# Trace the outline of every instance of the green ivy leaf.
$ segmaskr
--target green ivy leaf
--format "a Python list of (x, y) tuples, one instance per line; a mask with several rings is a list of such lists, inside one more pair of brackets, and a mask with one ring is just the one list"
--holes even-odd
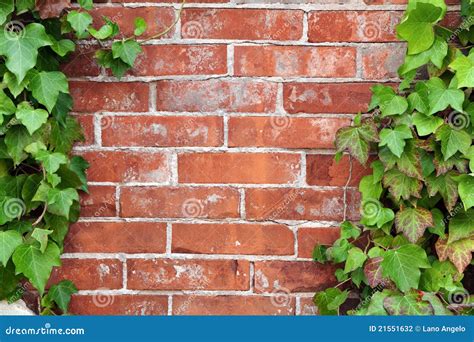
[(417, 112), (413, 114), (413, 123), (416, 127), (419, 136), (426, 136), (431, 134), (435, 132), (444, 122), (442, 118), (435, 116), (428, 116)]
[(13, 261), (16, 267), (16, 274), (23, 273), (39, 292), (42, 296), (47, 282), (50, 276), (53, 267), (62, 265), (59, 257), (60, 251), (56, 244), (50, 243), (43, 254), (37, 246), (22, 244), (16, 249), (13, 255)]
[(417, 292), (413, 291), (409, 293), (393, 295), (389, 296), (384, 299), (384, 307), (390, 315), (400, 315), (404, 316), (409, 315), (417, 316), (422, 315), (434, 315), (434, 310), (432, 306), (429, 302), (420, 300)]
[(443, 61), (446, 56), (448, 52), (448, 46), (447, 42), (442, 38), (436, 35), (433, 45), (427, 50), (417, 54), (413, 55), (406, 55), (404, 64), (398, 69), (399, 75), (405, 75), (411, 71), (415, 70), (431, 61), (438, 69), (441, 69), (443, 65)]
[(446, 227), (444, 222), (445, 218), (444, 215), (439, 209), (435, 208), (431, 210), (431, 211), (433, 218), (433, 226), (428, 228), (428, 229), (430, 233), (435, 234), (441, 237), (445, 237), (445, 231)]
[(54, 301), (57, 305), (63, 312), (63, 313), (67, 313), (67, 311), (71, 298), (72, 294), (77, 293), (78, 291), (75, 285), (71, 281), (67, 280), (64, 280), (59, 283), (50, 287), (47, 295), (50, 300)]
[(58, 41), (52, 39), (53, 44), (51, 46), (52, 50), (57, 54), (62, 57), (66, 56), (69, 53), (75, 51), (75, 44), (72, 40), (66, 39), (62, 39)]
[(59, 189), (51, 188), (48, 193), (48, 211), (53, 214), (69, 218), (69, 212), (74, 200), (75, 201), (79, 201), (79, 197), (77, 191), (74, 189), (69, 188), (67, 189)]
[(56, 152), (52, 153), (48, 151), (39, 151), (36, 156), (36, 160), (42, 163), (43, 166), (47, 173), (54, 173), (59, 169), (60, 165), (65, 164), (68, 162), (67, 158), (64, 154)]
[(386, 251), (381, 266), (383, 270), (383, 276), (388, 277), (393, 280), (399, 289), (403, 292), (405, 292), (412, 288), (418, 288), (419, 281), (421, 273), (419, 268), (430, 268), (431, 266), (428, 261), (426, 253), (424, 249), (417, 245), (411, 244), (407, 244), (395, 249)]
[[(15, 98), (22, 92), (29, 82), (29, 80), (27, 77), (21, 82), (19, 84), (14, 74), (8, 71), (3, 75), (3, 81), (7, 86), (9, 90)], [(12, 108), (9, 103), (8, 101), (9, 99), (13, 106), (13, 102), (8, 98), (8, 99), (2, 98), (0, 102), (3, 102), (3, 100), (7, 101), (5, 104), (1, 105), (0, 104), (0, 108), (5, 107), (5, 105), (9, 106), (6, 108)], [(4, 111), (1, 108), (0, 111)]]
[(14, 10), (14, 1), (12, 0), (1, 0), (0, 3), (0, 25), (2, 25), (6, 22), (7, 18)]
[[(23, 240), (21, 234), (16, 231), (12, 230), (8, 230), (6, 231), (0, 231), (0, 261), (4, 267), (7, 267), (7, 264), (11, 256), (17, 247), (22, 244)], [(3, 287), (3, 282), (2, 285)]]
[(474, 51), (470, 49), (469, 55), (465, 56), (462, 54), (458, 54), (454, 60), (449, 66), (450, 69), (455, 71), (456, 77), (458, 84), (457, 83), (458, 88), (467, 87), (474, 87)]
[(374, 142), (378, 140), (378, 135), (377, 130), (375, 126), (370, 124), (365, 124), (359, 127), (346, 127), (339, 129), (336, 135), (336, 140), (335, 142), (338, 152), (341, 152), (347, 149), (361, 164), (365, 164), (367, 162), (369, 153), (369, 142)]
[(44, 253), (47, 247), (48, 243), (48, 236), (54, 231), (39, 228), (35, 228), (31, 235), (31, 237), (38, 241), (40, 244), (40, 249), (41, 253)]
[(360, 228), (359, 228), (349, 221), (346, 221), (341, 224), (341, 238), (346, 239), (352, 238), (356, 239), (360, 236), (361, 232)]
[(15, 165), (17, 165), (27, 158), (27, 154), (24, 152), (24, 148), (34, 142), (36, 139), (30, 135), (25, 127), (17, 125), (18, 126), (13, 126), (7, 130), (5, 138), (5, 143), (9, 154), (13, 160)]
[(21, 102), (18, 106), (15, 115), (18, 120), (26, 127), (30, 135), (31, 135), (36, 131), (44, 124), (46, 123), (49, 115), (48, 112), (42, 109), (35, 109), (27, 102)]
[(70, 116), (66, 117), (64, 126), (56, 121), (51, 121), (51, 131), (50, 142), (55, 152), (66, 153), (70, 151), (74, 143), (78, 141), (83, 139), (82, 129), (75, 118)]
[(105, 24), (98, 30), (94, 29), (93, 27), (89, 27), (88, 30), (89, 33), (95, 38), (99, 40), (103, 40), (108, 38), (112, 36), (114, 32), (114, 28), (111, 26), (113, 25)]
[(89, 14), (85, 12), (79, 12), (75, 10), (72, 11), (67, 14), (67, 22), (71, 25), (72, 29), (76, 32), (76, 35), (80, 38), (85, 38), (87, 35), (87, 28), (92, 24), (93, 20), (92, 16)]
[(420, 208), (405, 208), (405, 209), (398, 211), (395, 217), (395, 225), (398, 232), (404, 234), (410, 242), (415, 243), (422, 237), (426, 229), (426, 228), (434, 226), (433, 220), (432, 213), (426, 209)]
[(355, 270), (360, 267), (362, 267), (364, 263), (367, 258), (367, 256), (361, 249), (357, 247), (352, 247), (348, 252), (348, 256), (345, 264), (344, 273), (348, 273)]
[(140, 17), (136, 17), (138, 18), (135, 18), (134, 23), (135, 26), (134, 33), (135, 36), (139, 36), (143, 34), (146, 31), (147, 25), (144, 19)]
[(321, 315), (337, 315), (340, 307), (346, 300), (348, 296), (348, 291), (342, 291), (337, 288), (329, 288), (324, 291), (317, 293), (314, 297), (314, 302), (318, 308), (318, 313)]
[(474, 230), (474, 209), (470, 209), (469, 211), (457, 213), (449, 222), (449, 233), (448, 244), (473, 236)]
[(69, 92), (68, 82), (66, 76), (61, 72), (56, 71), (50, 72), (43, 72), (34, 72), (31, 77), (29, 87), (33, 94), (33, 96), (51, 112), (55, 106), (60, 92), (65, 93)]
[(79, 0), (79, 5), (83, 8), (87, 10), (92, 10), (93, 8), (93, 0)]
[(397, 201), (401, 198), (408, 200), (412, 197), (420, 198), (420, 193), (423, 185), (418, 179), (414, 178), (408, 176), (396, 169), (392, 169), (385, 174), (383, 181), (385, 187), (388, 187), (390, 192), (394, 197)]
[(422, 299), (423, 300), (430, 303), (432, 308), (433, 308), (433, 314), (436, 315), (442, 315), (446, 316), (453, 315), (451, 311), (447, 309), (443, 303), (436, 294), (432, 293), (424, 293)]
[(444, 81), (436, 77), (434, 77), (429, 80), (426, 83), (429, 91), (428, 98), (430, 109), (429, 115), (442, 111), (450, 106), (454, 109), (460, 112), (463, 112), (464, 92), (458, 89), (448, 88), (444, 82)]
[(456, 205), (458, 198), (458, 185), (454, 179), (455, 173), (451, 171), (451, 172), (441, 175), (437, 177), (433, 175), (428, 176), (426, 184), (428, 191), (429, 195), (432, 197), (439, 193), (442, 197), (447, 208), (451, 212)]
[(392, 87), (380, 85), (377, 85), (371, 88), (373, 95), (369, 106), (369, 110), (371, 110), (377, 106), (379, 106), (381, 111), (382, 117), (393, 115), (397, 115), (402, 114), (407, 110), (408, 106), (407, 100), (403, 97), (396, 95), (396, 94)]
[(472, 175), (462, 175), (457, 178), (459, 182), (458, 187), (459, 195), (463, 203), (464, 207), (466, 211), (471, 208), (474, 207), (474, 176)]
[(373, 175), (367, 175), (369, 176), (364, 176), (361, 180), (359, 184), (359, 191), (362, 195), (362, 200), (374, 199), (378, 200), (382, 194), (383, 190), (382, 186), (380, 182), (374, 182), (374, 178)]
[(127, 40), (125, 41), (117, 41), (112, 44), (112, 52), (114, 60), (115, 59), (119, 58), (131, 67), (133, 66), (137, 57), (142, 51), (140, 44), (133, 40)]
[(379, 146), (387, 146), (393, 154), (400, 158), (406, 144), (405, 140), (413, 138), (412, 132), (408, 126), (404, 125), (398, 125), (394, 129), (384, 128), (380, 133), (380, 139)]
[(468, 152), (472, 142), (470, 135), (464, 130), (458, 130), (453, 128), (448, 125), (443, 125), (435, 133), (437, 141), (441, 141), (441, 150), (443, 154), (445, 162), (447, 160), (459, 151), (464, 154)]
[(22, 82), (27, 72), (36, 65), (38, 50), (41, 47), (52, 45), (52, 42), (46, 33), (43, 25), (36, 23), (32, 23), (27, 25), (21, 33), (17, 34), (10, 33), (5, 30), (0, 30), (0, 55), (5, 56), (7, 60), (5, 65), (16, 77), (18, 82)]

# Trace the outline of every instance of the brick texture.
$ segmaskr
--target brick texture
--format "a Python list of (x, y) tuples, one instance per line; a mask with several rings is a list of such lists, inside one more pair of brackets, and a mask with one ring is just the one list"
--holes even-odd
[[(89, 191), (81, 196), (81, 219), (72, 226), (65, 243), (63, 266), (54, 270), (53, 281), (72, 279), (80, 290), (73, 298), (70, 309), (73, 314), (156, 315), (312, 315), (318, 313), (311, 300), (312, 292), (334, 284), (333, 266), (315, 264), (311, 258), (315, 243), (331, 244), (339, 235), (339, 223), (344, 219), (357, 219), (359, 215), (358, 181), (371, 170), (344, 156), (338, 164), (333, 161), (336, 130), (349, 124), (357, 112), (366, 110), (370, 97), (370, 87), (377, 83), (397, 84), (397, 68), (403, 60), (406, 45), (396, 41), (395, 27), (402, 15), (406, 0), (315, 0), (303, 1), (281, 0), (187, 0), (178, 24), (164, 36), (146, 42), (134, 68), (120, 79), (101, 69), (94, 60), (96, 46), (83, 41), (63, 66), (63, 70), (71, 79), (70, 88), (74, 101), (73, 114), (83, 127), (85, 140), (76, 146), (74, 153), (85, 157), (91, 165), (88, 171)], [(119, 22), (124, 36), (132, 34), (134, 17), (144, 17), (149, 26), (143, 37), (150, 37), (166, 28), (174, 19), (180, 5), (180, 0), (102, 0), (93, 13), (96, 26), (101, 24), (103, 14)], [(454, 28), (460, 22), (456, 13), (449, 13), (445, 22)]]

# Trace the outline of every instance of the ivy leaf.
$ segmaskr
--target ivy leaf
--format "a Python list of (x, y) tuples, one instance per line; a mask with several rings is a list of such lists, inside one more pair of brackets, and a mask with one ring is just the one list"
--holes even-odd
[(76, 35), (80, 38), (85, 38), (87, 35), (87, 28), (92, 24), (93, 20), (91, 15), (85, 12), (79, 12), (75, 10), (72, 11), (67, 14), (67, 21), (71, 26), (76, 33)]
[(369, 176), (364, 176), (361, 180), (359, 184), (359, 191), (362, 195), (362, 200), (374, 199), (378, 200), (380, 197), (383, 191), (383, 189), (380, 182), (374, 183), (374, 179), (373, 175), (367, 175)]
[(456, 241), (468, 238), (474, 235), (474, 208), (465, 212), (457, 213), (449, 222), (449, 233), (448, 244), (452, 243)]
[(147, 25), (144, 19), (140, 17), (136, 17), (138, 18), (135, 18), (134, 23), (135, 26), (134, 33), (135, 36), (139, 36), (143, 34), (146, 31)]
[(450, 106), (454, 109), (460, 112), (463, 112), (464, 92), (458, 89), (447, 88), (447, 87), (443, 80), (437, 77), (434, 77), (426, 82), (426, 87), (427, 85), (429, 91), (428, 98), (430, 109), (429, 115), (442, 111)]
[(370, 299), (370, 302), (367, 309), (367, 315), (385, 316), (388, 315), (388, 314), (384, 307), (384, 301), (386, 297), (390, 294), (390, 292), (386, 290), (385, 290), (381, 292), (375, 292)]
[(362, 267), (364, 263), (367, 258), (367, 256), (361, 249), (357, 247), (352, 247), (348, 252), (348, 256), (345, 264), (344, 273), (348, 273), (355, 270), (360, 267)]
[(392, 87), (379, 85), (372, 87), (373, 95), (369, 107), (369, 111), (379, 105), (381, 111), (382, 117), (393, 115), (397, 115), (402, 114), (407, 110), (408, 106), (408, 102), (404, 97), (396, 95), (396, 94)]
[(83, 8), (87, 10), (92, 10), (93, 8), (93, 0), (79, 0), (79, 5)]
[(59, 169), (60, 165), (65, 164), (68, 162), (67, 158), (64, 154), (56, 152), (52, 153), (48, 151), (39, 151), (36, 156), (36, 160), (41, 162), (46, 172), (50, 173), (54, 173)]
[(27, 72), (36, 65), (38, 50), (41, 47), (52, 45), (51, 41), (47, 34), (43, 25), (36, 23), (32, 23), (27, 25), (23, 31), (19, 34), (13, 34), (4, 30), (0, 30), (0, 55), (5, 56), (7, 60), (5, 65), (16, 77), (18, 82), (22, 82)]
[(417, 112), (413, 114), (413, 123), (416, 127), (419, 136), (426, 136), (431, 134), (435, 132), (444, 122), (442, 118), (435, 116), (428, 116)]
[(317, 293), (314, 297), (314, 302), (318, 308), (318, 313), (321, 315), (337, 315), (339, 310), (340, 305), (342, 305), (346, 300), (348, 296), (348, 291), (342, 291), (337, 288), (329, 288), (324, 291)]
[(474, 87), (474, 52), (472, 49), (467, 57), (462, 54), (458, 54), (454, 61), (449, 64), (450, 69), (455, 71), (456, 78), (458, 82), (458, 88), (467, 87)]
[(79, 197), (77, 191), (74, 189), (69, 188), (65, 189), (61, 189), (51, 188), (48, 193), (48, 211), (53, 214), (69, 218), (69, 212), (74, 200), (75, 201), (79, 201)]
[(55, 106), (60, 92), (64, 93), (68, 93), (69, 90), (68, 83), (66, 76), (61, 72), (56, 71), (48, 72), (43, 71), (41, 72), (36, 72), (32, 73), (32, 75), (29, 86), (32, 92), (33, 96), (51, 112)]
[(411, 196), (418, 198), (420, 198), (420, 193), (423, 186), (421, 182), (417, 179), (408, 176), (396, 169), (392, 169), (385, 174), (383, 181), (385, 187), (388, 187), (390, 192), (394, 197), (397, 201), (401, 199), (409, 200)]
[(445, 315), (443, 316), (454, 315), (451, 311), (447, 309), (441, 300), (433, 293), (424, 293), (422, 299), (422, 300), (430, 303), (432, 308), (433, 308), (433, 314), (436, 315)]
[(472, 253), (474, 250), (474, 239), (473, 237), (465, 239), (459, 240), (451, 243), (447, 243), (448, 240), (443, 239), (439, 238), (435, 244), (435, 248), (438, 255), (440, 261), (444, 261), (448, 259), (454, 264), (457, 269), (459, 273), (463, 273), (466, 267), (471, 263), (472, 257)]
[(466, 211), (472, 207), (474, 206), (474, 176), (472, 175), (462, 175), (456, 178), (459, 182), (458, 187), (459, 195), (463, 203), (464, 207)]
[(448, 46), (447, 42), (442, 38), (436, 35), (433, 45), (427, 50), (417, 54), (413, 55), (406, 55), (404, 63), (398, 70), (400, 75), (405, 75), (411, 71), (416, 69), (426, 64), (431, 61), (438, 69), (441, 69), (443, 65), (443, 61), (448, 52)]
[(49, 115), (48, 112), (42, 109), (35, 109), (27, 102), (23, 102), (18, 105), (17, 110), (15, 114), (16, 118), (26, 127), (30, 135), (32, 135), (36, 131), (44, 124), (46, 123)]
[[(15, 112), (16, 108), (13, 102), (4, 92), (3, 90), (0, 90), (0, 114), (11, 114)], [(2, 120), (3, 122), (3, 117)]]
[(17, 125), (18, 126), (13, 126), (7, 130), (5, 138), (5, 143), (9, 154), (13, 160), (15, 165), (17, 165), (27, 158), (27, 154), (24, 152), (24, 148), (34, 142), (35, 138), (30, 135), (25, 127)]
[(65, 122), (65, 127), (56, 121), (51, 121), (51, 131), (50, 142), (55, 152), (68, 153), (72, 147), (75, 142), (83, 139), (82, 129), (75, 118), (71, 116), (67, 116)]
[(435, 208), (431, 210), (431, 211), (433, 218), (433, 226), (428, 228), (429, 232), (433, 234), (435, 234), (441, 237), (445, 237), (445, 228), (446, 230), (444, 219), (445, 219), (444, 215), (439, 209)]
[(72, 40), (68, 39), (62, 39), (58, 41), (56, 40), (52, 40), (53, 44), (51, 45), (51, 49), (57, 54), (62, 57), (66, 56), (69, 52), (71, 52), (75, 51), (75, 44)]
[(88, 30), (89, 33), (95, 38), (99, 40), (103, 40), (108, 38), (112, 36), (114, 32), (114, 28), (111, 26), (113, 25), (105, 24), (98, 30), (94, 29), (93, 27), (89, 27)]
[(341, 224), (341, 238), (346, 239), (353, 238), (355, 239), (359, 237), (361, 233), (361, 231), (359, 228), (349, 221), (346, 221)]
[(454, 178), (455, 173), (451, 172), (437, 177), (433, 175), (428, 176), (426, 184), (428, 191), (429, 195), (433, 198), (439, 192), (443, 199), (447, 209), (451, 212), (455, 206), (457, 202), (458, 198), (458, 186)]
[(395, 249), (386, 251), (381, 266), (383, 270), (383, 276), (388, 277), (395, 282), (397, 286), (402, 292), (406, 292), (411, 288), (418, 288), (418, 285), (421, 273), (419, 268), (430, 268), (431, 266), (428, 261), (426, 253), (424, 249), (417, 245), (411, 244), (407, 244)]
[(67, 313), (67, 311), (72, 294), (77, 293), (78, 291), (75, 285), (71, 281), (67, 280), (64, 280), (59, 283), (50, 287), (47, 295), (50, 299), (56, 303), (59, 308), (64, 312), (62, 313)]
[(130, 69), (131, 67), (120, 59), (119, 58), (115, 59), (114, 58), (111, 51), (98, 50), (95, 55), (96, 58), (99, 65), (106, 68), (110, 68), (112, 72), (115, 77), (120, 78), (124, 75), (126, 71)]
[(368, 260), (365, 264), (364, 268), (364, 272), (368, 281), (369, 287), (375, 288), (380, 285), (384, 287), (384, 288), (391, 287), (394, 285), (389, 279), (384, 277), (382, 273), (382, 269), (381, 264), (383, 257), (379, 256), (380, 257), (375, 257)]
[(369, 142), (373, 142), (378, 141), (378, 136), (376, 127), (373, 125), (368, 123), (358, 127), (344, 127), (338, 130), (336, 134), (336, 140), (335, 142), (338, 152), (341, 152), (347, 149), (361, 164), (365, 164), (368, 160), (369, 148)]
[(7, 263), (13, 253), (18, 246), (21, 245), (23, 240), (21, 235), (19, 232), (12, 230), (8, 230), (6, 231), (0, 231), (0, 261), (4, 267), (7, 267)]
[(128, 40), (124, 41), (117, 41), (112, 44), (112, 52), (114, 59), (119, 58), (131, 67), (133, 66), (136, 58), (142, 51), (140, 44), (133, 40)]
[(31, 237), (38, 241), (40, 244), (40, 249), (41, 253), (44, 253), (48, 244), (48, 236), (54, 231), (50, 230), (43, 229), (37, 228), (35, 228), (31, 235)]
[(316, 245), (313, 250), (312, 255), (313, 260), (315, 261), (323, 264), (328, 260), (326, 254), (327, 247), (323, 245)]
[[(8, 71), (3, 75), (3, 81), (7, 86), (10, 91), (15, 98), (22, 92), (27, 85), (29, 81), (27, 77), (21, 82), (19, 84), (14, 74)], [(0, 108), (5, 107), (5, 103), (2, 107), (0, 104)], [(5, 99), (7, 102), (9, 99), (8, 100)], [(4, 111), (2, 110), (0, 109), (0, 111)]]
[(395, 217), (395, 225), (398, 232), (404, 234), (411, 243), (416, 243), (419, 239), (425, 233), (426, 228), (431, 227), (434, 225), (432, 216), (431, 212), (425, 209), (421, 208), (405, 208), (405, 209), (398, 211)]
[(2, 285), (0, 288), (0, 300), (6, 299), (16, 289), (22, 277), (15, 275), (15, 267), (13, 263), (9, 262), (6, 267), (0, 266), (0, 282)]
[(464, 154), (468, 152), (472, 142), (470, 135), (464, 130), (458, 130), (454, 129), (448, 125), (443, 125), (435, 133), (437, 141), (441, 141), (441, 150), (443, 154), (445, 162), (447, 160), (459, 151)]
[(405, 125), (398, 125), (394, 129), (384, 128), (380, 133), (380, 139), (379, 146), (383, 146), (387, 145), (387, 146), (393, 154), (400, 158), (406, 144), (405, 140), (413, 137), (411, 131), (409, 127)]
[(14, 10), (14, 1), (12, 0), (4, 0), (0, 1), (0, 25), (3, 25), (7, 19), (8, 15), (12, 13)]
[(384, 299), (384, 307), (390, 315), (399, 315), (403, 316), (410, 315), (416, 316), (423, 315), (434, 315), (434, 310), (432, 306), (429, 302), (419, 300), (419, 296), (417, 292), (413, 291), (412, 292), (403, 294), (398, 294), (389, 296)]
[(88, 167), (89, 169), (89, 163), (83, 158), (79, 156), (73, 156), (70, 161), (69, 168), (71, 170), (77, 175), (79, 179), (82, 183), (81, 190), (85, 191), (86, 192), (88, 191), (87, 184), (86, 174), (85, 172)]
[(415, 9), (409, 12), (407, 18), (397, 26), (396, 30), (399, 37), (400, 38), (408, 42), (408, 54), (411, 55), (420, 53), (430, 48), (434, 42), (434, 38), (435, 38), (433, 26), (439, 19), (442, 12), (442, 9), (431, 4), (418, 2)]
[(63, 10), (71, 6), (70, 0), (35, 0), (36, 9), (39, 13), (39, 14), (42, 19), (54, 18), (59, 17)]
[(423, 180), (421, 160), (420, 153), (415, 144), (412, 140), (408, 140), (401, 156), (398, 158), (386, 147), (381, 148), (379, 151), (379, 157), (386, 169), (392, 169), (396, 164), (399, 170), (408, 176), (417, 178)]
[(61, 252), (55, 243), (50, 243), (43, 254), (37, 246), (22, 244), (16, 249), (13, 255), (13, 261), (16, 267), (16, 274), (22, 273), (35, 287), (41, 295), (43, 295), (46, 284), (50, 276), (53, 267), (62, 265), (61, 264), (59, 256)]
[(409, 104), (409, 111), (417, 110), (419, 112), (426, 114), (429, 112), (429, 99), (428, 101), (429, 90), (424, 82), (418, 82), (415, 87), (415, 91), (408, 95), (407, 99)]

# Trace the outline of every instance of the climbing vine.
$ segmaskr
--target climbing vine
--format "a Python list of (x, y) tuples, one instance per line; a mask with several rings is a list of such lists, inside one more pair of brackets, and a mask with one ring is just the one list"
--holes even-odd
[(405, 14), (396, 30), (399, 39), (407, 42), (407, 54), (398, 72), (402, 81), (397, 88), (391, 84), (373, 86), (368, 115), (357, 115), (352, 126), (340, 129), (336, 136), (337, 160), (346, 150), (352, 158), (365, 165), (370, 157), (372, 173), (361, 179), (359, 186), (361, 197), (361, 220), (356, 223), (347, 221), (342, 224), (340, 238), (331, 246), (316, 245), (313, 255), (315, 262), (337, 264), (335, 276), (340, 284), (315, 294), (314, 301), (321, 315), (342, 314), (341, 307), (352, 293), (359, 298), (359, 305), (347, 313), (355, 315), (445, 315), (473, 313), (473, 301), (466, 286), (465, 274), (472, 266), (472, 254), (474, 246), (474, 148), (472, 141), (474, 130), (474, 106), (472, 90), (474, 86), (474, 0), (461, 0), (462, 25), (454, 31), (439, 24), (448, 11), (444, 0), (410, 0)]
[(119, 26), (110, 18), (102, 17), (103, 25), (97, 26), (89, 12), (93, 9), (92, 0), (79, 0), (77, 5), (71, 7), (70, 0), (2, 0), (0, 4), (0, 76), (2, 80), (0, 90), (0, 300), (18, 301), (25, 289), (24, 282), (28, 281), (40, 294), (39, 311), (43, 314), (66, 313), (71, 296), (77, 289), (71, 281), (65, 280), (46, 289), (53, 268), (61, 265), (60, 257), (69, 224), (77, 221), (80, 214), (79, 191), (87, 192), (86, 175), (87, 161), (79, 156), (71, 156), (71, 150), (74, 143), (83, 139), (82, 130), (75, 118), (69, 114), (73, 106), (73, 100), (69, 93), (68, 79), (60, 70), (61, 66), (76, 49), (76, 40), (92, 40), (98, 47), (95, 57), (100, 66), (111, 69), (113, 75), (120, 77), (133, 66), (137, 57), (141, 52), (141, 42), (164, 35), (172, 26), (162, 32), (154, 33), (145, 40), (138, 39), (148, 29), (144, 19), (136, 17), (134, 34), (128, 37), (121, 34)]

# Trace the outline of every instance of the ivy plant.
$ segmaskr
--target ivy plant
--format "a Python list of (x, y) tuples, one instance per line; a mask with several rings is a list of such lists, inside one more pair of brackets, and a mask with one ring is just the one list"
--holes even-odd
[(359, 298), (359, 305), (347, 313), (355, 315), (448, 315), (473, 314), (473, 300), (463, 283), (465, 274), (472, 266), (472, 253), (474, 249), (474, 148), (472, 141), (474, 130), (474, 103), (472, 91), (474, 84), (474, 20), (474, 0), (461, 0), (463, 23), (454, 31), (439, 24), (446, 14), (447, 7), (443, 0), (410, 0), (405, 13), (396, 30), (399, 39), (407, 42), (407, 52), (404, 62), (398, 70), (401, 81), (399, 85), (385, 84), (373, 86), (367, 115), (356, 115), (352, 126), (341, 128), (336, 135), (337, 160), (347, 151), (351, 160), (367, 165), (370, 157), (371, 174), (362, 178), (359, 185), (361, 197), (361, 217), (359, 222), (343, 221), (339, 238), (331, 245), (316, 245), (312, 256), (316, 262), (337, 264), (335, 276), (339, 284), (315, 294), (314, 301), (321, 314), (342, 314), (341, 307), (350, 296)]
[[(27, 287), (23, 284), (28, 281), (40, 295), (39, 311), (44, 314), (59, 312), (66, 313), (71, 296), (77, 289), (71, 281), (65, 280), (46, 289), (53, 268), (61, 265), (60, 257), (70, 223), (77, 221), (80, 213), (79, 191), (87, 192), (86, 171), (88, 164), (82, 157), (70, 155), (73, 144), (83, 138), (81, 127), (73, 116), (69, 114), (73, 106), (73, 100), (69, 93), (68, 79), (61, 71), (61, 67), (76, 49), (77, 40), (88, 40), (97, 45), (96, 59), (99, 65), (110, 69), (115, 76), (120, 77), (133, 66), (137, 57), (142, 52), (140, 36), (145, 33), (147, 26), (143, 18), (136, 18), (134, 34), (128, 37), (121, 34), (118, 25), (110, 18), (102, 17), (103, 25), (97, 26), (90, 12), (93, 8), (92, 0), (79, 0), (78, 5), (71, 7), (70, 1), (5, 0), (0, 2), (0, 185), (0, 299), (18, 300)], [(174, 24), (165, 30), (149, 36), (147, 40), (156, 38), (170, 30)]]

